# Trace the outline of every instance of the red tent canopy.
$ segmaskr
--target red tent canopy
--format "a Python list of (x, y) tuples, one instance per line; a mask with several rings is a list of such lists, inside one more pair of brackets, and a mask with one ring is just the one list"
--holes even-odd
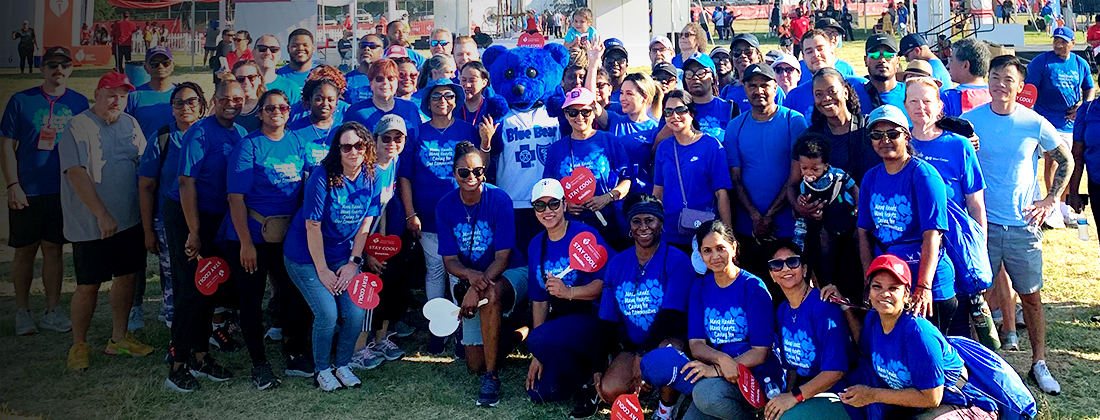
[[(182, 3), (187, 3), (191, 0), (168, 0), (152, 1), (130, 0), (108, 0), (108, 3), (116, 7), (132, 9), (144, 9), (142, 10), (163, 8), (173, 6)], [(193, 1), (207, 3), (216, 2), (219, 0), (195, 0)]]

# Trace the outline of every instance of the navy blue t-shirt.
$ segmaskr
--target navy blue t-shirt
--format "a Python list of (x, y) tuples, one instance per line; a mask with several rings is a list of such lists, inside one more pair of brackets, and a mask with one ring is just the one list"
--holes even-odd
[[(60, 163), (56, 145), (73, 117), (89, 108), (88, 99), (74, 90), (68, 89), (59, 97), (48, 97), (39, 86), (16, 93), (9, 99), (0, 124), (0, 136), (16, 140), (15, 151), (18, 168), (18, 180), (27, 197), (60, 193)], [(42, 130), (47, 127), (55, 131), (52, 141), (42, 138)], [(17, 181), (8, 179), (9, 183)]]
[(309, 250), (306, 229), (306, 220), (320, 222), (326, 264), (331, 265), (350, 259), (355, 236), (367, 216), (378, 216), (369, 212), (374, 194), (373, 181), (364, 170), (353, 180), (343, 176), (343, 185), (329, 189), (327, 172), (322, 168), (313, 172), (305, 183), (302, 207), (293, 218), (284, 243), (284, 255), (291, 260), (300, 264), (312, 264), (313, 260)]
[(161, 148), (157, 134), (159, 130), (153, 132), (154, 136), (148, 139), (145, 151), (142, 155), (138, 169), (138, 176), (154, 179), (158, 181), (158, 202), (157, 215), (165, 199), (173, 188), (178, 188), (178, 171), (180, 159), (181, 145), (185, 132), (179, 130), (178, 125), (174, 122), (169, 125), (168, 141), (162, 158)]
[[(511, 249), (515, 255), (515, 226), (510, 197), (502, 190), (488, 183), (483, 183), (480, 201), (473, 206), (468, 206), (460, 199), (460, 190), (456, 189), (442, 197), (436, 210), (437, 225), (439, 240), (439, 256), (456, 256), (463, 265), (471, 270), (486, 271), (494, 261), (496, 252)], [(510, 259), (510, 268), (516, 259), (514, 255)]]
[[(236, 124), (230, 127), (223, 127), (214, 115), (201, 120), (190, 127), (181, 141), (181, 149), (178, 168), (178, 176), (186, 176), (194, 179), (199, 210), (206, 213), (223, 214), (228, 210), (227, 191), (227, 171), (230, 156), (247, 133), (242, 127)], [(180, 200), (178, 182), (174, 182), (167, 196), (176, 201)]]
[(938, 138), (928, 141), (919, 140), (914, 138), (911, 142), (922, 159), (935, 167), (945, 183), (947, 190), (947, 198), (953, 201), (962, 208), (966, 209), (965, 196), (984, 189), (985, 184), (981, 169), (978, 163), (975, 150), (969, 140), (955, 133), (945, 131)]
[[(256, 131), (243, 138), (230, 157), (230, 165), (227, 171), (227, 194), (243, 194), (246, 206), (265, 217), (288, 215), (295, 215), (301, 206), (299, 201), (302, 188), (306, 160), (305, 151), (299, 138), (288, 132), (278, 141), (269, 138), (260, 131)], [(253, 242), (264, 242), (261, 223), (249, 216), (248, 223)], [(231, 228), (227, 232), (227, 239), (234, 241), (241, 241), (235, 229)]]
[(1100, 180), (1100, 105), (1095, 100), (1082, 105), (1078, 111), (1074, 126), (1073, 139), (1074, 143), (1083, 143), (1085, 148), (1084, 151), (1084, 162), (1078, 162), (1079, 165), (1083, 163), (1088, 174), (1088, 178), (1094, 180)]
[[(813, 83), (803, 83), (788, 92), (783, 102), (784, 106), (800, 113), (807, 119), (808, 124), (814, 106)], [(860, 102), (860, 109), (862, 114), (867, 115), (873, 109), (871, 105), (866, 93), (863, 89), (863, 85), (868, 80), (861, 77), (851, 76), (852, 77), (844, 77), (857, 93), (857, 98)]]
[(125, 112), (136, 119), (146, 139), (153, 139), (157, 130), (164, 126), (176, 122), (172, 112), (171, 99), (174, 88), (164, 92), (154, 91), (147, 82), (129, 94)]
[(624, 324), (631, 342), (639, 346), (645, 341), (658, 312), (663, 309), (671, 309), (687, 314), (690, 291), (697, 278), (688, 256), (681, 251), (662, 242), (658, 244), (658, 249), (646, 264), (640, 264), (634, 247), (616, 255), (607, 265), (600, 305), (600, 318), (604, 320)]
[[(597, 130), (592, 136), (585, 140), (577, 140), (570, 137), (565, 137), (551, 144), (546, 156), (543, 177), (547, 178), (562, 179), (571, 175), (576, 167), (585, 167), (591, 170), (596, 179), (595, 196), (606, 194), (616, 187), (623, 179), (628, 179), (630, 162), (622, 145), (612, 134)], [(595, 226), (600, 223), (593, 212), (585, 210), (578, 219), (591, 226)], [(609, 222), (616, 217), (616, 205), (607, 205), (600, 211)], [(572, 215), (567, 215), (567, 218), (574, 219)]]
[[(780, 359), (784, 369), (794, 370), (800, 378), (811, 379), (824, 371), (833, 372), (848, 372), (854, 355), (851, 337), (847, 323), (839, 307), (835, 304), (822, 300), (819, 289), (811, 289), (797, 309), (792, 309), (788, 301), (781, 303), (777, 313), (777, 323)], [(841, 392), (848, 385), (842, 379), (827, 392)]]
[(460, 142), (467, 141), (478, 144), (478, 133), (471, 124), (456, 119), (451, 125), (442, 131), (425, 122), (421, 126), (419, 138), (409, 140), (403, 152), (404, 161), (397, 176), (411, 180), (412, 187), (413, 205), (422, 224), (422, 230), (426, 232), (437, 232), (436, 207), (442, 197), (458, 187), (453, 174), (453, 162), (455, 146)]
[[(566, 233), (560, 240), (550, 241), (545, 230), (534, 236), (528, 247), (527, 258), (527, 266), (529, 271), (528, 296), (533, 302), (549, 302), (556, 318), (571, 313), (586, 313), (595, 315), (600, 301), (571, 301), (554, 297), (546, 291), (546, 273), (556, 275), (569, 267), (570, 255), (570, 244), (574, 237), (583, 232), (588, 232), (594, 235), (598, 244), (608, 250), (608, 260), (613, 258), (613, 250), (598, 232), (590, 226), (580, 222), (569, 222)], [(568, 286), (575, 287), (587, 285), (595, 280), (605, 279), (610, 263), (593, 273), (573, 270), (560, 279)]]
[(623, 147), (629, 160), (630, 167), (629, 172), (632, 182), (630, 192), (640, 192), (648, 194), (652, 193), (653, 181), (653, 138), (657, 132), (658, 122), (647, 117), (646, 121), (638, 122), (631, 121), (628, 116), (609, 110), (607, 131), (615, 136)]

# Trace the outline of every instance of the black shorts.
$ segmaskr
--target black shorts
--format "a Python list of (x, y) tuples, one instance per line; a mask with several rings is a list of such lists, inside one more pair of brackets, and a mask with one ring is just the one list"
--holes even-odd
[(216, 46), (214, 47), (204, 47), (205, 52), (206, 51), (215, 52), (217, 51), (217, 47)]
[(42, 241), (58, 244), (68, 243), (63, 234), (63, 223), (62, 210), (59, 193), (28, 197), (29, 206), (21, 210), (9, 209), (9, 222), (10, 232), (8, 245), (14, 248), (21, 248), (37, 244)]
[(115, 277), (137, 273), (146, 269), (146, 251), (144, 243), (144, 231), (140, 224), (104, 239), (73, 243), (73, 261), (76, 278), (78, 285), (95, 285), (111, 280)]

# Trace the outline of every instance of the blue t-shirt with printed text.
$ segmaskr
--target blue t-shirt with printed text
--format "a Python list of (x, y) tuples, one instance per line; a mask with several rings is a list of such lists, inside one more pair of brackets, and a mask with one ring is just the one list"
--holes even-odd
[(632, 343), (639, 345), (645, 341), (659, 311), (663, 309), (669, 309), (687, 313), (690, 290), (697, 278), (692, 268), (689, 257), (681, 251), (662, 242), (658, 244), (658, 249), (645, 265), (639, 263), (636, 251), (633, 247), (617, 255), (607, 264), (599, 315), (604, 320), (623, 324)]
[(135, 118), (139, 123), (140, 128), (147, 139), (153, 139), (157, 130), (166, 125), (174, 123), (175, 119), (172, 113), (171, 99), (174, 88), (164, 92), (154, 91), (147, 82), (129, 93), (125, 112)]
[(370, 85), (370, 78), (357, 68), (346, 74), (345, 78), (347, 85), (343, 95), (343, 100), (350, 104), (354, 104), (371, 98), (373, 94)]
[(321, 165), (321, 161), (327, 156), (330, 150), (331, 144), (334, 140), (332, 136), (342, 123), (338, 118), (327, 128), (321, 128), (314, 125), (308, 117), (294, 120), (287, 124), (285, 131), (298, 139), (302, 142), (306, 158), (305, 169), (306, 172), (311, 172)]
[(626, 115), (616, 112), (608, 111), (608, 126), (607, 131), (616, 137), (622, 145), (629, 160), (629, 175), (632, 181), (630, 192), (652, 193), (653, 183), (653, 138), (657, 132), (658, 122), (647, 117), (646, 121), (638, 122), (631, 121)]
[(422, 230), (426, 232), (437, 232), (436, 207), (442, 197), (457, 188), (458, 184), (453, 174), (453, 162), (455, 146), (462, 141), (469, 141), (478, 145), (478, 134), (476, 129), (468, 123), (455, 119), (452, 124), (442, 131), (432, 126), (427, 122), (422, 124), (419, 138), (409, 140), (403, 152), (405, 164), (401, 166), (398, 176), (410, 180), (412, 187), (413, 205), (422, 224)]
[[(243, 194), (245, 205), (264, 217), (290, 215), (295, 215), (300, 207), (299, 201), (302, 188), (306, 159), (305, 153), (301, 140), (291, 133), (285, 133), (282, 139), (276, 141), (268, 137), (260, 131), (256, 131), (243, 138), (230, 157), (230, 165), (227, 171), (227, 194)], [(264, 242), (261, 223), (249, 216), (248, 223), (253, 242)], [(227, 232), (227, 239), (234, 241), (241, 241), (235, 229), (231, 228)]]
[[(557, 241), (550, 240), (545, 231), (538, 233), (529, 244), (526, 256), (529, 273), (528, 296), (533, 302), (550, 302), (551, 308), (556, 308), (554, 317), (564, 316), (563, 312), (596, 314), (599, 300), (589, 302), (560, 299), (553, 296), (546, 291), (546, 273), (556, 276), (569, 267), (571, 240), (583, 232), (589, 232), (595, 237), (598, 244), (608, 250), (608, 260), (614, 259), (614, 251), (594, 228), (581, 222), (569, 222), (565, 235)], [(595, 280), (605, 280), (610, 265), (606, 264), (597, 271), (589, 273), (574, 269), (560, 279), (568, 286), (577, 287), (586, 285)]]
[[(439, 240), (439, 256), (457, 256), (459, 261), (466, 267), (473, 270), (486, 271), (493, 262), (498, 251), (512, 250), (515, 255), (515, 228), (514, 215), (511, 205), (511, 198), (502, 190), (488, 183), (483, 183), (480, 201), (471, 207), (461, 201), (460, 190), (456, 189), (443, 196), (436, 209), (436, 215)], [(514, 254), (509, 260), (517, 260)]]
[[(616, 187), (623, 179), (629, 179), (629, 170), (630, 162), (622, 145), (612, 134), (597, 130), (592, 136), (584, 140), (577, 140), (571, 137), (564, 137), (550, 145), (546, 158), (543, 177), (560, 180), (571, 175), (576, 167), (585, 167), (591, 170), (596, 179), (595, 196), (606, 194)], [(577, 219), (591, 226), (595, 226), (600, 223), (593, 212), (585, 210)], [(601, 212), (607, 221), (617, 217), (616, 205), (604, 206)], [(571, 214), (566, 217), (575, 220)]]
[[(810, 379), (823, 372), (848, 372), (855, 355), (847, 322), (839, 307), (835, 304), (822, 300), (819, 289), (811, 289), (797, 309), (792, 309), (788, 301), (781, 303), (777, 311), (777, 330), (779, 343), (778, 348), (783, 369), (792, 370), (801, 378)], [(827, 392), (842, 392), (847, 385), (842, 379)]]
[(1100, 105), (1095, 100), (1081, 106), (1078, 111), (1074, 125), (1073, 142), (1084, 144), (1084, 157), (1083, 162), (1077, 162), (1078, 165), (1084, 164), (1089, 179), (1100, 180)]
[(182, 140), (185, 134), (176, 123), (169, 124), (168, 140), (163, 155), (157, 134), (160, 130), (153, 132), (154, 136), (149, 138), (144, 152), (139, 163), (137, 174), (141, 177), (151, 178), (158, 181), (158, 202), (157, 213), (158, 215), (165, 199), (173, 188), (178, 188), (178, 173)]
[[(229, 127), (222, 126), (214, 115), (201, 120), (188, 129), (181, 141), (181, 150), (179, 158), (178, 175), (194, 178), (198, 206), (199, 210), (206, 213), (223, 214), (228, 210), (227, 191), (227, 171), (230, 156), (247, 133), (240, 125), (234, 124)], [(167, 197), (180, 202), (179, 183), (175, 181)]]
[(1028, 70), (1025, 83), (1036, 85), (1038, 94), (1033, 109), (1045, 118), (1061, 132), (1072, 132), (1073, 126), (1073, 121), (1066, 118), (1066, 111), (1082, 100), (1082, 90), (1095, 88), (1091, 75), (1090, 65), (1083, 58), (1075, 54), (1071, 53), (1067, 59), (1062, 59), (1053, 51), (1047, 51), (1034, 58), (1028, 65)]
[[(658, 145), (655, 156), (654, 185), (663, 187), (662, 202), (665, 210), (663, 237), (668, 243), (684, 245), (690, 243), (691, 235), (679, 232), (678, 216), (683, 208), (686, 194), (687, 207), (695, 210), (717, 212), (715, 193), (720, 189), (730, 189), (732, 186), (723, 146), (717, 139), (708, 135), (704, 135), (696, 141), (686, 146), (678, 144), (674, 137), (667, 138)], [(679, 173), (676, 169), (679, 161)], [(681, 183), (684, 189), (681, 193)]]
[(966, 209), (965, 196), (984, 189), (985, 183), (975, 150), (969, 140), (955, 133), (944, 131), (938, 138), (928, 141), (919, 140), (913, 137), (911, 143), (917, 151), (917, 155), (934, 167), (940, 175), (947, 188), (947, 198), (957, 204), (962, 208)]
[[(291, 106), (290, 115), (287, 125), (288, 129), (294, 123), (304, 120), (310, 123), (310, 117), (311, 113), (310, 104), (305, 102), (299, 102)], [(333, 122), (333, 127), (337, 127), (343, 123), (345, 117), (346, 111), (350, 108), (350, 104), (342, 100), (337, 100), (337, 104), (332, 116)], [(369, 127), (368, 131), (372, 131), (373, 127)]]
[(361, 171), (353, 181), (342, 175), (344, 183), (338, 187), (328, 188), (328, 175), (324, 168), (313, 172), (305, 183), (302, 207), (293, 218), (284, 243), (284, 254), (291, 260), (300, 264), (312, 264), (313, 260), (309, 250), (306, 228), (306, 220), (320, 222), (326, 264), (330, 265), (346, 261), (350, 258), (355, 237), (366, 217), (378, 215), (369, 213), (373, 196), (373, 181), (365, 171)]
[[(18, 168), (18, 181), (25, 194), (29, 197), (60, 193), (60, 164), (56, 144), (73, 117), (89, 108), (88, 98), (69, 88), (61, 96), (48, 98), (39, 86), (16, 93), (9, 99), (0, 122), (0, 136), (15, 140), (15, 155)], [(40, 147), (39, 142), (43, 127), (48, 127), (55, 131), (54, 140)], [(17, 181), (8, 179), (9, 183)]]
[[(731, 284), (723, 288), (717, 285), (713, 272), (709, 272), (692, 286), (688, 306), (688, 339), (703, 339), (712, 347), (732, 357), (736, 357), (748, 351), (753, 347), (773, 347), (775, 340), (775, 312), (769, 292), (761, 279), (742, 269)], [(761, 383), (764, 375), (771, 377), (773, 383), (782, 384), (780, 363), (774, 352), (770, 352), (765, 364), (751, 369)]]
[[(792, 161), (792, 150), (796, 140), (806, 129), (806, 121), (801, 114), (785, 107), (778, 107), (776, 113), (766, 121), (758, 121), (749, 113), (743, 114), (729, 123), (723, 143), (728, 167), (737, 167), (741, 169), (742, 184), (745, 186), (754, 207), (762, 214), (766, 212), (776, 198), (785, 193), (782, 188), (790, 177)], [(773, 221), (778, 230), (776, 234), (780, 237), (793, 237), (794, 221), (790, 211), (782, 211), (774, 217)], [(746, 214), (738, 216), (736, 221), (737, 231), (742, 234), (752, 234), (752, 220)]]
[[(866, 173), (860, 186), (857, 226), (871, 232), (883, 247), (874, 246), (876, 255), (885, 253), (882, 248), (907, 262), (912, 272), (917, 273), (921, 256), (924, 232), (930, 230), (948, 231), (946, 186), (934, 166), (918, 158), (913, 158), (897, 174), (889, 174), (883, 165), (876, 166)], [(931, 289), (934, 301), (946, 300), (955, 296), (954, 268), (942, 248), (939, 253), (936, 272)]]
[(383, 111), (377, 108), (372, 99), (363, 101), (350, 106), (345, 112), (344, 122), (358, 122), (373, 133), (376, 125), (381, 118), (386, 115), (392, 114), (396, 115), (404, 120), (406, 124), (406, 139), (417, 138), (420, 126), (425, 120), (421, 118), (421, 114), (417, 105), (410, 101), (398, 98), (395, 98), (394, 107), (389, 111)]

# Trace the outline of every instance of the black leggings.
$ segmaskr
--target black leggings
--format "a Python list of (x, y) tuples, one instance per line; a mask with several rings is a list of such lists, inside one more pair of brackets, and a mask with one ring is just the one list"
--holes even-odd
[(25, 65), (29, 72), (33, 73), (34, 67), (34, 54), (33, 56), (34, 50), (33, 46), (29, 47), (24, 47), (20, 46), (22, 47), (18, 47), (19, 63), (20, 71), (22, 74)]
[(309, 350), (310, 339), (309, 330), (312, 323), (312, 311), (303, 298), (299, 289), (291, 282), (284, 263), (283, 243), (254, 243), (257, 254), (257, 268), (252, 274), (245, 271), (240, 262), (241, 242), (227, 240), (225, 253), (238, 287), (240, 298), (240, 325), (254, 368), (268, 363), (264, 348), (263, 338), (264, 332), (262, 303), (265, 296), (268, 273), (273, 277), (279, 288), (278, 296), (281, 312), (280, 316), (283, 321), (283, 351), (286, 356), (305, 356)]
[[(204, 352), (208, 350), (208, 342), (212, 331), (210, 324), (216, 298), (202, 294), (195, 285), (194, 279), (198, 261), (189, 259), (185, 252), (185, 245), (189, 232), (180, 202), (167, 198), (163, 206), (166, 241), (169, 248), (172, 272), (174, 307), (174, 320), (171, 333), (176, 362), (187, 362), (192, 352)], [(223, 256), (215, 242), (223, 220), (224, 214), (199, 212), (201, 246), (200, 253), (202, 257), (220, 257)], [(232, 293), (229, 289), (235, 286), (234, 281), (227, 281), (218, 287), (217, 294)]]
[(416, 253), (423, 254), (418, 242), (414, 242), (410, 232), (407, 231), (401, 235), (402, 249), (398, 254), (386, 261), (387, 265), (380, 275), (384, 287), (379, 292), (379, 305), (369, 314), (371, 322), (370, 328), (373, 332), (379, 330), (383, 321), (397, 322), (402, 319), (412, 303), (412, 296), (410, 292), (410, 284), (413, 271), (412, 266), (414, 259), (410, 258)]

